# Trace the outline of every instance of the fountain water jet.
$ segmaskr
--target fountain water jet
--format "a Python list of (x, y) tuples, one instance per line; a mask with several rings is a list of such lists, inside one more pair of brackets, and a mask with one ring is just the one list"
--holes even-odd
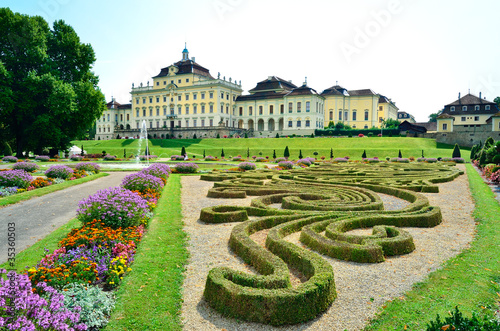
[(139, 139), (139, 144), (136, 159), (136, 164), (139, 166), (143, 166), (140, 161), (141, 150), (142, 146), (142, 142), (144, 139), (146, 143), (144, 156), (145, 154), (146, 158), (146, 162), (145, 167), (149, 166), (149, 154), (148, 139), (146, 122), (147, 121), (143, 120), (141, 126), (140, 134)]

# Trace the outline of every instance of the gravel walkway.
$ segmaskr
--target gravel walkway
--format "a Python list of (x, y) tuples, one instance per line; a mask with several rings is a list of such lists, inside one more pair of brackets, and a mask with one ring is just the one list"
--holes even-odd
[[(424, 280), (430, 272), (439, 268), (441, 264), (463, 250), (473, 238), (475, 224), (471, 215), (474, 207), (469, 191), (467, 176), (463, 175), (449, 183), (439, 184), (440, 194), (424, 194), (429, 198), (431, 205), (441, 206), (444, 222), (435, 228), (405, 228), (413, 236), (416, 247), (415, 251), (408, 255), (388, 258), (385, 262), (377, 264), (365, 264), (342, 261), (324, 256), (333, 266), (338, 297), (324, 314), (312, 321), (298, 325), (278, 327), (240, 321), (225, 318), (209, 307), (202, 297), (206, 278), (209, 270), (219, 266), (228, 266), (232, 268), (252, 272), (228, 249), (228, 241), (233, 224), (208, 225), (198, 221), (200, 209), (204, 207), (223, 204), (230, 205), (249, 205), (251, 198), (242, 199), (206, 199), (206, 193), (213, 183), (201, 181), (197, 177), (187, 176), (182, 177), (182, 200), (185, 230), (189, 235), (189, 244), (190, 258), (184, 285), (184, 300), (182, 308), (182, 316), (185, 330), (324, 330), (361, 330), (386, 301), (403, 296), (415, 283)], [(387, 209), (396, 209), (404, 207), (407, 202), (385, 195), (380, 195)], [(298, 233), (285, 238), (301, 246), (298, 240)], [(262, 241), (258, 234), (253, 234), (257, 243)], [(463, 165), (458, 167), (465, 170)], [(295, 279), (294, 283), (301, 280)]]
[(74, 186), (39, 197), (34, 198), (1, 208), (0, 213), (0, 263), (7, 261), (7, 228), (9, 223), (15, 223), (16, 249), (17, 253), (27, 248), (76, 216), (76, 211), (78, 207), (78, 202), (99, 190), (119, 185), (124, 177), (130, 173), (124, 172), (112, 172), (108, 176), (99, 178), (95, 180)]

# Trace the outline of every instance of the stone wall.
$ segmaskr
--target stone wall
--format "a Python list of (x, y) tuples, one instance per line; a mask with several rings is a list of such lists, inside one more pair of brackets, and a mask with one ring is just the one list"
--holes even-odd
[(427, 133), (418, 135), (418, 137), (428, 138), (435, 139), (439, 143), (443, 143), (451, 145), (457, 144), (463, 147), (471, 147), (477, 144), (481, 141), (484, 142), (487, 138), (492, 137), (495, 141), (500, 139), (500, 132), (491, 131), (491, 128), (486, 126), (482, 127), (469, 127), (467, 128), (458, 126), (454, 126), (454, 132), (439, 132)]

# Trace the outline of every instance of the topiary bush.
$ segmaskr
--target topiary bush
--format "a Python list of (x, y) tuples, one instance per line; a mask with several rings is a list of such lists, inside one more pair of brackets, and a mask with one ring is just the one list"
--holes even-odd
[(100, 190), (94, 194), (79, 202), (79, 207), (77, 210), (77, 218), (84, 224), (91, 223), (94, 219), (102, 221), (105, 225), (115, 229), (120, 227), (124, 228), (126, 227), (139, 225), (142, 219), (144, 219), (149, 211), (149, 208), (146, 201), (138, 194), (122, 187), (114, 187), (106, 189)]
[(47, 170), (45, 171), (45, 175), (50, 178), (56, 178), (67, 179), (71, 177), (72, 174), (73, 176), (73, 171), (70, 167), (62, 165), (54, 165), (56, 166), (52, 166)]

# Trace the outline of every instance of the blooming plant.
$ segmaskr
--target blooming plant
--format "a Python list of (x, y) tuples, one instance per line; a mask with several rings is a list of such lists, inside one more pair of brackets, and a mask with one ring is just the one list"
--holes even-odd
[(156, 163), (144, 169), (141, 172), (145, 174), (151, 175), (159, 178), (163, 180), (165, 185), (168, 177), (171, 172), (171, 170), (169, 166), (165, 164), (160, 163)]
[(9, 171), (4, 171), (0, 172), (0, 186), (11, 187), (25, 188), (29, 187), (30, 183), (34, 178), (30, 174), (23, 170), (11, 170)]
[(74, 154), (70, 156), (70, 159), (74, 161), (79, 161), (84, 158), (83, 157), (83, 156), (76, 154)]
[[(0, 276), (0, 325), (5, 330), (87, 330), (87, 325), (80, 322), (79, 310), (76, 306), (72, 312), (64, 307), (64, 296), (42, 281), (38, 286), (44, 294), (43, 297), (36, 293), (27, 275), (23, 274), (18, 274), (11, 270), (7, 275), (6, 279)], [(0, 274), (6, 274), (6, 269), (1, 269)]]
[(196, 173), (199, 167), (196, 164), (192, 163), (179, 163), (175, 165), (175, 168), (178, 173)]
[(11, 156), (6, 156), (2, 158), (2, 161), (7, 162), (9, 162), (14, 163), (18, 161), (17, 157)]
[(453, 161), (457, 163), (465, 163), (465, 160), (463, 158), (459, 157), (454, 157), (456, 158), (452, 158), (451, 161)]
[(292, 161), (281, 161), (278, 163), (278, 167), (285, 169), (292, 169), (294, 164), (293, 163)]
[(245, 170), (254, 170), (256, 169), (256, 165), (253, 163), (247, 162), (243, 162), (238, 165), (239, 170), (240, 169)]
[(286, 161), (286, 158), (282, 157), (278, 157), (273, 161), (276, 163), (283, 162), (281, 161)]
[(60, 289), (66, 285), (72, 283), (86, 283), (90, 284), (96, 281), (98, 277), (97, 264), (87, 259), (83, 259), (81, 260), (74, 260), (67, 264), (62, 263), (60, 264), (56, 264), (50, 267), (46, 267), (42, 266), (34, 268), (28, 270), (29, 279), (35, 285), (41, 282), (46, 282), (52, 287)]
[(50, 178), (57, 178), (66, 179), (70, 178), (73, 174), (73, 170), (70, 168), (64, 165), (54, 165), (56, 166), (52, 166), (47, 170), (45, 171), (45, 175)]
[(116, 156), (114, 155), (106, 154), (105, 156), (104, 154), (103, 160), (106, 161), (112, 161), (116, 160)]
[(139, 155), (139, 159), (142, 160), (146, 160), (158, 158), (158, 156), (156, 155)]
[(204, 158), (206, 162), (207, 161), (212, 161), (216, 160), (216, 158), (210, 155), (209, 155)]
[(18, 189), (15, 185), (14, 187), (0, 187), (0, 197), (5, 197), (13, 195), (17, 193), (18, 193)]
[(349, 162), (348, 161), (348, 159), (346, 158), (336, 158), (335, 157), (334, 162), (343, 163)]
[(155, 192), (160, 192), (164, 186), (164, 181), (157, 177), (143, 172), (137, 172), (139, 173), (134, 173), (126, 176), (122, 181), (121, 186), (128, 190), (135, 191), (143, 192), (149, 189)]
[[(143, 198), (127, 189), (122, 187), (114, 187), (106, 189), (100, 190), (86, 199), (79, 202), (79, 208), (77, 211), (77, 218), (85, 224), (92, 222), (95, 219), (102, 220), (105, 225), (113, 228), (124, 227), (135, 225), (139, 225), (140, 221), (144, 218), (149, 210), (147, 203)], [(150, 176), (160, 182), (156, 177)]]
[(87, 172), (99, 173), (100, 171), (100, 167), (98, 164), (89, 162), (83, 162), (75, 165), (75, 169), (79, 170), (83, 170)]
[(311, 165), (311, 161), (307, 158), (305, 159), (300, 159), (297, 161), (297, 165), (304, 165), (302, 166), (309, 167)]
[(239, 161), (243, 158), (240, 156), (236, 156), (232, 158), (232, 161)]
[(496, 184), (500, 183), (500, 170), (497, 170), (497, 171), (491, 174), (490, 179), (493, 183), (498, 183)]
[(48, 162), (50, 158), (48, 157), (50, 156), (43, 155), (39, 155), (41, 156), (36, 156), (35, 159), (36, 160), (44, 162)]
[(262, 157), (256, 157), (255, 160), (255, 162), (265, 162), (266, 160), (266, 158)]
[(30, 187), (39, 188), (40, 188), (52, 185), (52, 182), (46, 179), (39, 177), (30, 182)]
[(129, 266), (129, 262), (126, 255), (121, 255), (116, 257), (111, 261), (108, 272), (106, 284), (107, 284), (107, 287), (112, 288), (118, 286), (122, 279), (125, 272), (129, 272), (132, 270)]
[(172, 161), (180, 160), (184, 160), (184, 156), (180, 155), (172, 155), (171, 158)]
[(28, 162), (18, 162), (12, 166), (12, 169), (21, 170), (23, 170), (27, 172), (35, 172), (35, 171), (40, 169), (40, 168), (36, 163)]

